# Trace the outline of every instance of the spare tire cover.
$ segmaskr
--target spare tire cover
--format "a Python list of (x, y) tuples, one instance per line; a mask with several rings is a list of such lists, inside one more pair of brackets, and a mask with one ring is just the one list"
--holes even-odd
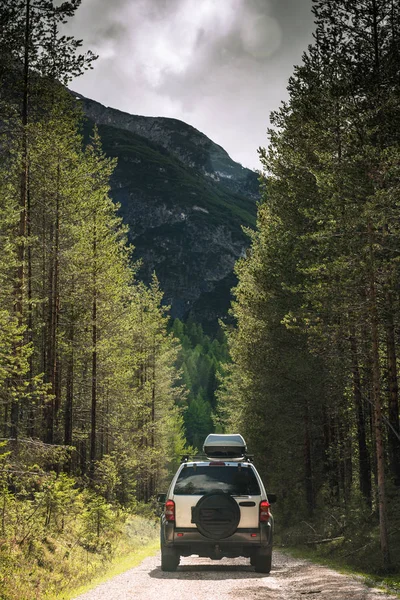
[(202, 497), (197, 504), (192, 510), (192, 522), (196, 524), (199, 531), (204, 536), (215, 540), (227, 538), (235, 532), (238, 526), (240, 519), (240, 509), (237, 503), (233, 497), (223, 492), (210, 492)]

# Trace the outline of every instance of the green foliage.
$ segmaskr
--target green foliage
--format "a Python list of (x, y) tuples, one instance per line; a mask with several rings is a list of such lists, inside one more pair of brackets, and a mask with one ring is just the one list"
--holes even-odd
[(103, 560), (108, 560), (125, 534), (126, 506), (138, 506), (150, 500), (186, 447), (180, 409), (184, 396), (175, 363), (179, 345), (168, 332), (166, 312), (156, 277), (148, 287), (135, 281), (126, 229), (109, 195), (110, 179), (117, 162), (104, 154), (97, 128), (83, 144), (80, 113), (72, 96), (61, 85), (90, 67), (95, 56), (78, 54), (82, 42), (60, 34), (58, 27), (73, 15), (80, 2), (76, 0), (55, 6), (46, 0), (29, 3), (19, 0), (13, 3), (0, 2), (0, 68), (2, 99), (0, 103), (2, 135), (0, 181), (0, 432), (7, 442), (0, 446), (0, 595), (7, 600), (46, 597), (71, 580), (87, 579)]
[[(2, 567), (0, 575), (1, 600), (15, 600), (51, 597), (59, 597), (64, 592), (70, 593), (72, 588), (89, 581), (96, 574), (104, 571), (106, 562), (119, 555), (137, 550), (150, 541), (154, 541), (157, 534), (154, 519), (139, 517), (133, 518), (121, 510), (117, 511), (103, 499), (77, 489), (75, 480), (64, 478), (63, 482), (49, 481), (28, 499), (12, 496), (5, 505), (2, 495), (2, 507), (7, 506), (3, 518), (5, 533), (14, 535), (6, 537), (1, 533), (0, 559)], [(46, 523), (47, 512), (50, 505), (55, 512), (54, 517)]]
[[(371, 507), (366, 505), (359, 491), (355, 489), (350, 500), (347, 505), (329, 503), (330, 510), (326, 512), (321, 504), (312, 521), (300, 521), (288, 527), (280, 528), (278, 534), (279, 540), (284, 546), (301, 548), (302, 554), (313, 560), (320, 561), (335, 567), (349, 567), (363, 573), (377, 576), (382, 574), (382, 567), (380, 555), (380, 544), (377, 526), (378, 524), (377, 513)], [(398, 525), (398, 491), (389, 487), (390, 507), (390, 539), (394, 557), (398, 556), (400, 540)], [(396, 590), (396, 577), (388, 585)], [(392, 573), (398, 573), (396, 562)]]
[(229, 360), (227, 345), (224, 336), (220, 333), (221, 339), (216, 338), (212, 340), (203, 330), (201, 325), (190, 319), (185, 323), (176, 318), (172, 325), (172, 331), (175, 338), (179, 339), (181, 345), (176, 364), (181, 374), (181, 380), (189, 392), (185, 403), (184, 418), (185, 436), (189, 443), (197, 449), (201, 450), (204, 439), (215, 427), (214, 423), (216, 402), (215, 394), (218, 384), (218, 378), (222, 373), (225, 365)]
[(94, 474), (94, 488), (98, 494), (100, 494), (103, 498), (109, 502), (114, 502), (116, 498), (117, 488), (121, 485), (121, 480), (118, 473), (119, 470), (116, 463), (117, 456), (104, 455), (100, 461), (97, 461)]
[[(81, 74), (90, 67), (96, 57), (90, 50), (85, 54), (80, 54), (79, 50), (82, 45), (82, 41), (60, 33), (61, 26), (71, 18), (80, 4), (79, 0), (64, 2), (56, 6), (48, 0), (39, 0), (29, 5), (29, 28), (26, 28), (27, 10), (27, 2), (23, 0), (16, 0), (12, 3), (3, 0), (0, 4), (0, 13), (2, 28), (0, 41), (1, 51), (0, 74), (4, 75), (10, 67), (17, 68), (22, 65), (28, 56), (29, 78), (39, 74), (43, 77), (66, 84), (73, 78)], [(18, 80), (14, 79), (13, 84), (18, 86)]]
[(232, 311), (237, 325), (228, 337), (233, 362), (219, 395), (219, 413), (227, 427), (238, 428), (245, 436), (267, 481), (267, 488), (279, 492), (278, 518), (295, 529), (294, 537), (298, 542), (308, 529), (318, 536), (343, 536), (343, 551), (366, 557), (369, 547), (386, 569), (390, 566), (390, 545), (395, 568), (398, 562), (396, 534), (390, 535), (389, 516), (396, 503), (384, 494), (391, 488), (388, 479), (400, 486), (400, 448), (398, 388), (399, 267), (398, 256), (399, 233), (398, 174), (399, 136), (395, 127), (400, 118), (397, 39), (400, 29), (400, 12), (396, 4), (387, 0), (356, 3), (315, 0), (316, 39), (289, 81), (289, 101), (271, 116), (270, 147), (259, 150), (265, 173), (263, 179), (264, 196), (258, 212), (257, 231), (251, 233), (251, 252), (237, 264), (238, 279)]
[(79, 493), (75, 487), (75, 481), (63, 473), (57, 476), (54, 472), (50, 472), (46, 477), (45, 481), (41, 486), (39, 491), (35, 492), (34, 496), (36, 505), (43, 508), (44, 516), (44, 529), (51, 528), (57, 531), (63, 531), (66, 519), (71, 519), (75, 518), (83, 506), (79, 500)]
[[(176, 384), (178, 373), (174, 366), (177, 344), (167, 332), (166, 310), (161, 308), (162, 296), (156, 278), (149, 287), (134, 282), (134, 270), (130, 263), (131, 249), (127, 243), (126, 230), (109, 195), (109, 179), (116, 163), (104, 155), (97, 129), (85, 149), (77, 131), (78, 123), (69, 97), (60, 93), (58, 101), (44, 119), (30, 125), (30, 196), (29, 287), (30, 309), (22, 326), (12, 312), (12, 260), (5, 261), (2, 273), (9, 286), (4, 288), (4, 319), (8, 326), (1, 329), (4, 337), (0, 359), (0, 376), (7, 385), (3, 386), (2, 425), (6, 436), (9, 430), (9, 405), (18, 394), (20, 434), (41, 438), (48, 443), (66, 444), (78, 450), (67, 458), (68, 468), (79, 475), (90, 475), (91, 485), (111, 501), (130, 503), (137, 493), (139, 499), (150, 498), (168, 471), (163, 461), (174, 464), (185, 445), (182, 429), (182, 418), (176, 405), (181, 404), (182, 388)], [(12, 251), (12, 226), (4, 219), (4, 236)], [(15, 177), (15, 189), (9, 188), (16, 204), (18, 189)], [(9, 162), (18, 172), (18, 160)]]
[[(117, 554), (126, 554), (155, 539), (157, 534), (153, 513), (147, 508), (146, 516), (136, 517), (107, 500), (101, 495), (83, 488), (78, 480), (62, 472), (46, 471), (50, 457), (58, 471), (66, 459), (65, 453), (59, 452), (58, 459), (52, 447), (27, 442), (19, 448), (2, 442), (0, 457), (0, 559), (2, 567), (0, 571), (1, 600), (15, 600), (41, 598), (59, 594), (87, 581), (101, 569)], [(98, 465), (98, 484), (100, 492), (107, 492), (115, 481), (115, 468), (106, 456)], [(31, 450), (26, 453), (26, 445)]]
[(103, 553), (107, 553), (111, 552), (111, 546), (105, 534), (114, 528), (116, 521), (116, 514), (111, 505), (106, 502), (101, 496), (91, 496), (88, 501), (82, 516), (82, 534), (81, 538), (83, 546), (88, 550), (93, 552), (99, 550)]
[(185, 414), (185, 426), (187, 438), (188, 438), (196, 449), (201, 449), (205, 438), (209, 433), (214, 431), (211, 407), (209, 402), (205, 399), (201, 393), (198, 393), (196, 397), (192, 399)]

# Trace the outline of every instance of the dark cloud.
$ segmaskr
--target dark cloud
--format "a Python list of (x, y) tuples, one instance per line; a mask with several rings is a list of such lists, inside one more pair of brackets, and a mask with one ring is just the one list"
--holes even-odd
[(195, 126), (225, 148), (234, 159), (247, 166), (258, 168), (257, 147), (266, 143), (265, 135), (270, 111), (276, 108), (286, 95), (287, 80), (311, 39), (313, 24), (310, 0), (112, 0), (85, 0), (70, 25), (75, 35), (83, 38), (86, 44), (100, 55), (94, 70), (72, 84), (74, 89), (105, 104), (136, 114), (169, 116), (181, 119)]

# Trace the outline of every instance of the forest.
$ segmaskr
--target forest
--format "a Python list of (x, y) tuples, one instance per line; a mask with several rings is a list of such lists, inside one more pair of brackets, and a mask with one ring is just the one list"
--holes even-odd
[(63, 34), (63, 26), (80, 6), (81, 0), (53, 4), (51, 0), (0, 0), (0, 564), (0, 597), (9, 600), (44, 597), (63, 581), (71, 582), (79, 563), (97, 554), (100, 562), (111, 556), (128, 515), (136, 514), (151, 540), (156, 492), (164, 489), (182, 454), (198, 450), (209, 431), (242, 432), (268, 488), (279, 496), (276, 512), (280, 542), (291, 547), (307, 543), (370, 571), (400, 571), (400, 441), (398, 388), (400, 248), (400, 8), (394, 0), (313, 0), (315, 38), (288, 82), (288, 99), (273, 113), (266, 148), (260, 148), (262, 193), (255, 230), (247, 228), (251, 248), (237, 263), (231, 317), (214, 339), (205, 335), (200, 324), (170, 319), (156, 275), (148, 286), (138, 280), (125, 226), (108, 192), (115, 161), (105, 156), (97, 129), (84, 144), (82, 115), (67, 87), (70, 81), (95, 65), (96, 55), (82, 51), (82, 41)]
[(80, 5), (79, 0), (58, 5), (48, 0), (19, 0), (13, 3), (0, 1), (0, 70), (1, 80), (0, 131), (0, 437), (0, 563), (0, 588), (5, 585), (11, 598), (22, 598), (28, 586), (41, 577), (36, 567), (51, 571), (56, 539), (69, 528), (69, 544), (106, 557), (111, 543), (107, 536), (113, 522), (123, 522), (118, 508), (138, 506), (149, 501), (186, 449), (181, 408), (186, 395), (176, 363), (179, 345), (169, 330), (169, 319), (156, 276), (148, 287), (136, 279), (126, 230), (109, 195), (109, 180), (116, 163), (104, 155), (96, 128), (85, 146), (82, 135), (83, 118), (66, 86), (71, 79), (91, 68), (96, 56), (79, 51), (82, 42), (61, 33), (62, 27)]
[(283, 522), (285, 543), (293, 545), (308, 539), (310, 544), (338, 554), (364, 568), (400, 569), (400, 449), (398, 392), (400, 245), (400, 5), (390, 0), (336, 1), (314, 0), (313, 11), (316, 27), (313, 42), (288, 83), (289, 98), (273, 113), (268, 146), (259, 150), (263, 171), (261, 179), (263, 195), (255, 231), (249, 231), (251, 251), (235, 266), (239, 280), (232, 309), (237, 326), (227, 334), (232, 361), (219, 393), (219, 416), (225, 427), (242, 431), (269, 486), (279, 497), (279, 519)]

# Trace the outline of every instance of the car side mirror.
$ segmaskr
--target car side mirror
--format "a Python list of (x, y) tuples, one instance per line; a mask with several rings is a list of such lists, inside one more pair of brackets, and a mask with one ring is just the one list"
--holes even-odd
[(277, 495), (272, 493), (267, 493), (268, 501), (270, 504), (276, 503), (277, 499)]
[(165, 493), (161, 493), (157, 495), (157, 501), (160, 503), (164, 503), (166, 502), (166, 498), (167, 494)]

